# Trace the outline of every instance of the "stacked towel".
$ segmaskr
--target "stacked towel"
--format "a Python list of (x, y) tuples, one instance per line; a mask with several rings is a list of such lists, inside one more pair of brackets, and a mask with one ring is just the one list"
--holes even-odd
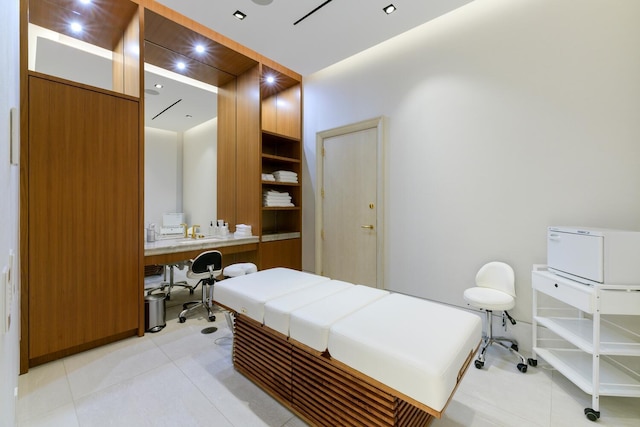
[(262, 173), (262, 181), (276, 181), (276, 179), (274, 175), (269, 173)]
[(298, 177), (297, 172), (280, 170), (281, 171), (277, 171), (273, 172), (273, 176), (274, 176), (276, 181), (279, 182), (298, 183)]
[(288, 192), (280, 192), (273, 190), (269, 190), (263, 192), (263, 206), (268, 207), (293, 207), (292, 198)]
[(236, 238), (251, 237), (252, 235), (252, 229), (251, 225), (241, 224), (237, 224), (236, 226), (236, 230), (234, 234), (235, 239)]

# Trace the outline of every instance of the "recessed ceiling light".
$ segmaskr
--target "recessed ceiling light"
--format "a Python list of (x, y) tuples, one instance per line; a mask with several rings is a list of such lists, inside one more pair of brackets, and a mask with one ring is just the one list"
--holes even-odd
[(269, 84), (273, 84), (275, 81), (275, 77), (272, 75), (268, 75), (265, 80)]
[(237, 11), (233, 13), (233, 16), (240, 20), (242, 20), (246, 18), (246, 14), (238, 10)]
[(205, 50), (204, 46), (199, 44), (195, 46), (195, 49), (197, 53), (204, 53), (205, 51)]
[(78, 33), (82, 32), (82, 28), (81, 24), (77, 22), (74, 22), (70, 24), (70, 28), (72, 32), (77, 33)]
[(86, 4), (90, 4), (91, 2), (91, 0), (80, 0), (81, 3)]
[(159, 89), (163, 88), (163, 85), (159, 83), (156, 83), (154, 86)]
[(383, 10), (386, 14), (390, 14), (396, 11), (398, 9), (392, 4), (389, 5), (383, 8)]
[(176, 67), (180, 70), (184, 70), (186, 67), (185, 63), (183, 62), (178, 62), (177, 64), (176, 62)]

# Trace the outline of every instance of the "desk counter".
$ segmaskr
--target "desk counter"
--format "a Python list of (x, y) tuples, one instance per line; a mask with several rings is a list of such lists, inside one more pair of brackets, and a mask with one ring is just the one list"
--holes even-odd
[(257, 252), (259, 239), (257, 236), (242, 238), (237, 238), (230, 236), (227, 238), (204, 238), (200, 239), (184, 238), (160, 240), (153, 242), (145, 242), (145, 265), (162, 264), (166, 264), (195, 258), (200, 253), (206, 250), (219, 250), (223, 255), (227, 255), (253, 252)]

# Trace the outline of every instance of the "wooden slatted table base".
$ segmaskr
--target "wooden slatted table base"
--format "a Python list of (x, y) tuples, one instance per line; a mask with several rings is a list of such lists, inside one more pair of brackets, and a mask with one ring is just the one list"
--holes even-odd
[[(282, 335), (241, 314), (236, 314), (233, 358), (236, 369), (310, 424), (322, 426), (382, 426), (425, 427), (434, 419), (433, 414), (406, 401), (394, 394), (392, 389), (381, 387), (372, 379), (331, 359), (290, 342)], [(441, 412), (432, 411), (439, 417)]]

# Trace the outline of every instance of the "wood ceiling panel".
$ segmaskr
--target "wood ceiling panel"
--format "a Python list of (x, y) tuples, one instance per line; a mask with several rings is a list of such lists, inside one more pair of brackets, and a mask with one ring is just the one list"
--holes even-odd
[[(146, 41), (150, 42), (154, 45), (163, 47), (167, 50), (190, 58), (195, 61), (217, 69), (234, 76), (240, 75), (257, 64), (256, 61), (199, 34), (150, 10), (145, 10), (145, 24), (144, 37)], [(194, 49), (196, 44), (202, 44), (206, 51), (201, 54), (197, 54)], [(144, 59), (147, 60), (147, 52)]]
[[(125, 0), (94, 0), (89, 4), (84, 4), (77, 0), (30, 0), (28, 7), (29, 22), (39, 26), (86, 42), (103, 48), (112, 51), (123, 36), (125, 29), (139, 6), (135, 3)], [(69, 27), (70, 23), (75, 21), (81, 22), (84, 28), (83, 32), (79, 34), (72, 32)]]

